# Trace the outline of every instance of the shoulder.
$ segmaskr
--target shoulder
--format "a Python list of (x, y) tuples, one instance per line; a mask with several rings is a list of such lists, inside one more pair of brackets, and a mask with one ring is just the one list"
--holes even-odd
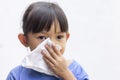
[(17, 66), (10, 71), (8, 75), (6, 80), (18, 80), (20, 74), (23, 68), (20, 64), (19, 66)]
[(77, 79), (78, 80), (90, 80), (88, 78), (88, 74), (86, 72), (83, 68), (77, 61), (73, 60), (69, 66), (69, 68), (73, 74), (74, 74)]
[(14, 74), (19, 73), (21, 72), (24, 67), (23, 68), (20, 64), (19, 66), (17, 66), (10, 71), (10, 73)]

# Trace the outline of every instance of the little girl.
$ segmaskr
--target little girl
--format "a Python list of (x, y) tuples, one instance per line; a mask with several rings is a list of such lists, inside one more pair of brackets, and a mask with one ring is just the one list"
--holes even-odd
[[(42, 52), (43, 58), (46, 63), (48, 66), (58, 77), (49, 75), (41, 72), (39, 72), (29, 68), (25, 68), (24, 66), (20, 65), (16, 67), (9, 73), (7, 79), (5, 80), (89, 80), (87, 73), (84, 70), (80, 65), (79, 63), (78, 63), (74, 60), (66, 60), (63, 56), (65, 49), (66, 43), (69, 37), (68, 24), (66, 17), (62, 9), (56, 4), (48, 2), (35, 2), (30, 5), (25, 12), (23, 18), (23, 26), (22, 24), (23, 31), (23, 35), (21, 32), (18, 36), (19, 39), (22, 44), (26, 47), (30, 47), (30, 49), (31, 51), (35, 49), (38, 45), (38, 44), (42, 43), (45, 39), (50, 38), (52, 42), (54, 42), (53, 46), (45, 45), (46, 50), (50, 53), (48, 54), (44, 49)], [(56, 43), (57, 44), (61, 46), (61, 48), (59, 51), (56, 47)]]

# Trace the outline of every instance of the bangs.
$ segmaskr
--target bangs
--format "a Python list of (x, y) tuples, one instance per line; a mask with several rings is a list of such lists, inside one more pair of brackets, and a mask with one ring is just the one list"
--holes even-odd
[(40, 8), (42, 7), (37, 7), (37, 9), (34, 5), (35, 9), (34, 7), (29, 13), (26, 21), (24, 24), (26, 24), (23, 26), (26, 26), (26, 29), (24, 29), (25, 31), (23, 32), (28, 33), (29, 32), (36, 33), (40, 32), (44, 29), (48, 31), (49, 30), (51, 25), (55, 18), (55, 12), (54, 14), (52, 10), (48, 10), (48, 8), (43, 8), (45, 7)]
[(56, 20), (54, 19), (57, 19), (60, 26), (61, 32), (65, 32), (68, 31), (68, 25), (66, 17), (61, 8), (60, 8), (56, 5), (52, 3), (48, 3), (44, 2), (44, 3), (42, 2), (38, 2), (40, 3), (34, 3), (28, 7), (28, 10), (27, 8), (25, 15), (24, 13), (23, 24), (23, 31), (25, 35), (30, 32), (35, 33), (36, 33), (40, 32), (44, 30), (49, 31), (53, 22)]
[(28, 30), (34, 33), (37, 33), (42, 31), (43, 29), (47, 31), (49, 30), (51, 25), (55, 18), (54, 12), (53, 14), (50, 9), (49, 11), (44, 9), (42, 10), (38, 9), (40, 10), (32, 11), (33, 12), (30, 16), (29, 23), (31, 24), (28, 25), (30, 29)]

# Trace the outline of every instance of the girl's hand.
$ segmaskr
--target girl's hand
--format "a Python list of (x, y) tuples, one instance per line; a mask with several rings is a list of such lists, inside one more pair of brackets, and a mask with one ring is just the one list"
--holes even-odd
[(67, 62), (60, 52), (53, 43), (52, 47), (51, 47), (48, 45), (45, 46), (47, 50), (49, 53), (49, 54), (44, 50), (42, 51), (43, 57), (43, 58), (50, 68), (59, 76), (63, 76), (64, 74), (64, 72), (65, 74), (67, 70), (68, 72)]
[(47, 45), (45, 46), (47, 50), (49, 53), (49, 54), (44, 50), (42, 51), (43, 57), (43, 58), (48, 65), (53, 71), (55, 73), (64, 80), (77, 80), (70, 70), (68, 68), (67, 61), (66, 60), (62, 55), (59, 50), (58, 51), (55, 45), (52, 45), (52, 49), (49, 45)]

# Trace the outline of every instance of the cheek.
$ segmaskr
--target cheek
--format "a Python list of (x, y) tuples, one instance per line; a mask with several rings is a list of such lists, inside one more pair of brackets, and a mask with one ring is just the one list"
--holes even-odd
[(62, 49), (60, 50), (61, 54), (64, 54), (65, 49), (65, 45), (61, 45)]
[(31, 51), (37, 47), (40, 42), (36, 41), (32, 40), (34, 41), (29, 41), (28, 46), (30, 47)]
[[(58, 42), (58, 45), (60, 45), (62, 49), (60, 50), (61, 54), (64, 54), (65, 49), (66, 45), (66, 41), (61, 41), (63, 42)], [(56, 42), (56, 44), (57, 44), (57, 43)]]
[(36, 48), (37, 45), (35, 44), (31, 44), (33, 43), (29, 44), (29, 46), (31, 50), (31, 51)]

